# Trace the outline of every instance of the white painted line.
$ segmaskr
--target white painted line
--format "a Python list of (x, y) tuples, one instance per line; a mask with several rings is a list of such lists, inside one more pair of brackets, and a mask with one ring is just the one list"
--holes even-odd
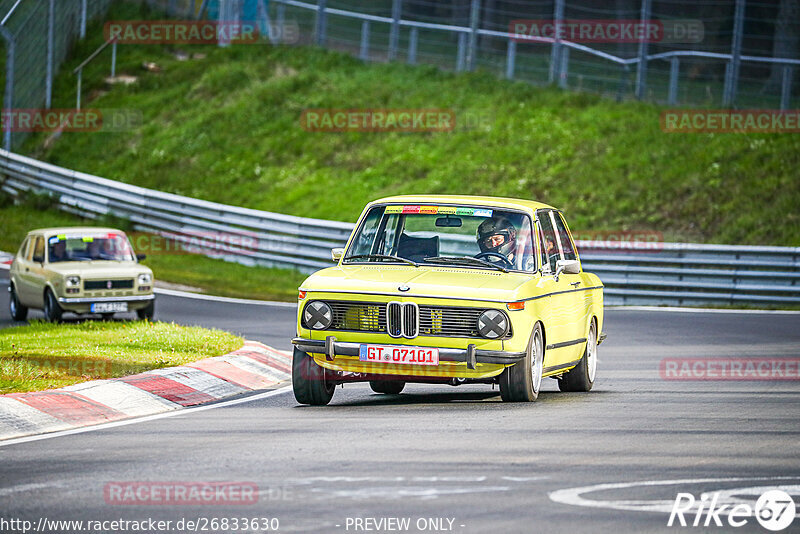
[(137, 418), (105, 423), (99, 425), (79, 428), (38, 435), (23, 437), (4, 441), (0, 441), (0, 447), (48, 439), (70, 435), (101, 430), (134, 424), (182, 415), (191, 415), (198, 412), (246, 403), (263, 399), (292, 391), (288, 384), (278, 389), (247, 397), (211, 404), (188, 408)]
[(286, 302), (270, 301), (224, 297), (168, 289), (162, 288), (155, 288), (154, 293), (177, 297), (228, 303), (265, 306), (275, 307), (296, 308), (298, 304)]
[(111, 408), (128, 416), (133, 417), (160, 413), (180, 408), (180, 404), (174, 403), (119, 380), (103, 380), (77, 384), (63, 388), (62, 390), (74, 392), (100, 404)]
[(800, 314), (800, 310), (778, 310), (756, 309), (728, 309), (706, 308), (675, 307), (647, 306), (605, 306), (604, 309), (608, 311), (653, 311), (664, 312), (687, 313), (711, 313), (734, 314)]

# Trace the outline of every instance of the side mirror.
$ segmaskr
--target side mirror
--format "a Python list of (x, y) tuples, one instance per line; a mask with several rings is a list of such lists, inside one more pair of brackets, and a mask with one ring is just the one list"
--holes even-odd
[(573, 274), (578, 274), (581, 272), (580, 263), (576, 260), (557, 260), (556, 265), (555, 279), (557, 282), (559, 277), (562, 273)]
[(141, 262), (142, 261), (146, 259), (147, 255), (145, 254), (136, 254), (137, 261)]
[(339, 260), (343, 257), (344, 253), (344, 248), (333, 248), (331, 251), (331, 257), (333, 262), (339, 262)]
[(36, 263), (43, 264), (44, 260), (44, 257), (40, 255), (34, 255), (32, 259), (32, 261)]

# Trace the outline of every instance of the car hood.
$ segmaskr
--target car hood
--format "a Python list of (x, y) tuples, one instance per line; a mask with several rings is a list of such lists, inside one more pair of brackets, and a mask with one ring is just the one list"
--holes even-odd
[[(451, 267), (384, 265), (353, 265), (328, 268), (311, 275), (302, 285), (301, 289), (312, 292), (337, 292), (396, 295), (400, 297), (418, 296), (483, 300), (494, 300), (506, 302), (517, 300), (523, 285), (534, 282), (535, 276), (519, 273), (504, 273), (500, 271)], [(403, 292), (398, 289), (402, 286), (408, 286), (410, 290)]]
[(80, 276), (84, 279), (96, 279), (117, 278), (134, 277), (141, 273), (151, 273), (150, 269), (143, 265), (133, 262), (95, 261), (84, 261), (76, 262), (61, 262), (48, 264), (47, 269), (51, 271), (65, 276), (70, 275), (75, 275)]

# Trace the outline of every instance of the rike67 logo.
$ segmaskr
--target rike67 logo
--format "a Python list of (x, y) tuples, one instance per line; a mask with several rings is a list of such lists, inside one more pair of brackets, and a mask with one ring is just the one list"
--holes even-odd
[(715, 492), (711, 494), (704, 493), (698, 501), (691, 493), (678, 493), (673, 505), (667, 525), (671, 526), (692, 527), (732, 527), (737, 528), (749, 524), (753, 517), (764, 528), (771, 531), (781, 531), (789, 527), (795, 519), (796, 509), (794, 501), (790, 495), (784, 491), (777, 489), (773, 489), (765, 492), (759, 497), (754, 506), (746, 502), (719, 504), (720, 492)]

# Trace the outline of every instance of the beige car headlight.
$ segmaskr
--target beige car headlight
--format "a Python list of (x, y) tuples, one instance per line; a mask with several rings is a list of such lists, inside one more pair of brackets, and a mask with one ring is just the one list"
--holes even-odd
[(80, 285), (80, 280), (81, 280), (79, 276), (67, 276), (65, 279), (65, 286), (69, 288), (75, 287), (79, 287)]
[(144, 274), (140, 274), (138, 277), (138, 284), (141, 285), (147, 285), (151, 283), (152, 282), (152, 278), (151, 274), (145, 273)]

